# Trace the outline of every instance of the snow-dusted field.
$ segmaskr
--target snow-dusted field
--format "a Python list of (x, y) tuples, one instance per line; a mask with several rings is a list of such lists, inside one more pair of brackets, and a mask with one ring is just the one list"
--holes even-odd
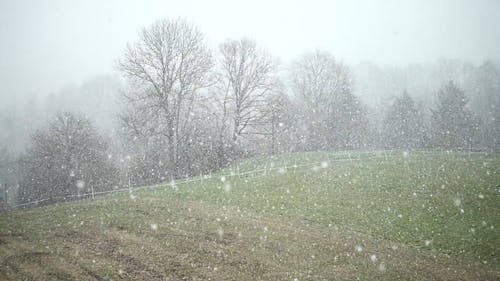
[(0, 216), (0, 280), (309, 280), (467, 280), (500, 280), (500, 155), (416, 152), (366, 153), (321, 153), (317, 152), (248, 160), (218, 173), (185, 182), (173, 182), (162, 187), (140, 189), (132, 193), (117, 193), (96, 199), (5, 213)]

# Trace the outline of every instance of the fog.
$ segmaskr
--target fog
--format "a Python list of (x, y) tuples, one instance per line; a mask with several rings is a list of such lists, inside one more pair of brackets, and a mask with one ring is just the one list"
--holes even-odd
[(500, 280), (500, 27), (500, 1), (431, 0), (297, 1), (130, 1), (18, 1), (0, 1), (0, 280), (473, 280)]
[(17, 97), (29, 95), (45, 96), (69, 84), (80, 83), (94, 75), (113, 73), (113, 64), (124, 51), (126, 43), (135, 40), (138, 30), (160, 18), (185, 18), (200, 26), (213, 48), (227, 38), (251, 37), (284, 62), (288, 62), (305, 50), (321, 49), (330, 51), (338, 59), (350, 64), (368, 61), (383, 65), (405, 66), (410, 63), (432, 62), (440, 58), (461, 59), (475, 63), (479, 63), (486, 59), (499, 59), (500, 30), (497, 26), (500, 1), (469, 1), (463, 0), (415, 1), (194, 1), (63, 1), (26, 1), (5, 0), (0, 3), (0, 94), (3, 103), (13, 102)]

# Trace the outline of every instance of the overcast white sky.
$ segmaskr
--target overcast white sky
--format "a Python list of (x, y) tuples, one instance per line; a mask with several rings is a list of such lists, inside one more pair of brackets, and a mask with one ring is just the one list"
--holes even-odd
[(317, 1), (227, 0), (215, 1), (189, 0), (175, 1), (89, 0), (85, 1), (51, 0), (28, 1), (20, 0), (0, 0), (0, 103), (17, 95), (36, 94), (42, 95), (55, 91), (66, 84), (79, 83), (91, 76), (113, 72), (113, 63), (122, 53), (127, 42), (135, 40), (138, 30), (160, 18), (179, 17), (185, 18), (199, 25), (213, 47), (227, 38), (251, 37), (285, 62), (304, 51), (317, 48), (329, 50), (338, 58), (349, 64), (367, 60), (382, 64), (403, 64), (433, 61), (441, 57), (466, 59), (476, 63), (488, 58), (498, 59), (500, 55), (500, 0), (443, 0)]

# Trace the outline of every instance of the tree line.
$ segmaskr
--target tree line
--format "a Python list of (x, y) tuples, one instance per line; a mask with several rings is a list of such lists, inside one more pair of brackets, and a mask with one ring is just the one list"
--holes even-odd
[[(0, 150), (0, 177), (5, 187), (16, 186), (16, 202), (27, 202), (48, 197), (56, 201), (67, 196), (131, 186), (153, 184), (205, 173), (225, 167), (234, 161), (252, 155), (324, 150), (377, 149), (405, 149), (484, 150), (495, 151), (500, 150), (500, 76), (495, 66), (487, 63), (480, 68), (484, 73), (475, 88), (477, 95), (483, 95), (486, 104), (471, 104), (465, 91), (454, 81), (448, 81), (437, 90), (433, 106), (427, 108), (414, 100), (408, 92), (403, 91), (385, 108), (381, 122), (374, 119), (372, 109), (354, 94), (355, 78), (348, 66), (338, 61), (328, 52), (319, 50), (305, 53), (294, 60), (285, 70), (275, 58), (251, 39), (227, 40), (215, 51), (210, 50), (201, 31), (194, 24), (181, 20), (160, 20), (141, 31), (136, 42), (130, 44), (116, 66), (126, 83), (121, 95), (122, 109), (116, 117), (119, 124), (114, 134), (117, 138), (110, 138), (99, 132), (86, 116), (72, 112), (59, 112), (44, 126), (32, 135), (29, 148), (18, 157), (11, 156), (6, 149)], [(477, 114), (473, 107), (488, 108)]]

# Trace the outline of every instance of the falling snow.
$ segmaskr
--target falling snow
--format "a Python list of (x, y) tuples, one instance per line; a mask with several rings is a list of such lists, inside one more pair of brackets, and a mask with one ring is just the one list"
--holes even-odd
[[(14, 2), (6, 6), (0, 32), (3, 42), (0, 99), (0, 280), (50, 280), (55, 278), (77, 280), (295, 280), (498, 280), (500, 169), (500, 63), (491, 50), (500, 50), (496, 24), (500, 5), (491, 1), (455, 2), (452, 10), (427, 0), (388, 8), (378, 3), (315, 3), (269, 4), (248, 2), (222, 6), (201, 1), (195, 5), (173, 3), (102, 5), (44, 7)], [(149, 11), (169, 11), (169, 18), (152, 18)], [(446, 52), (456, 58), (433, 59)], [(213, 34), (235, 36), (221, 40)], [(203, 17), (194, 16), (194, 11), (202, 11)], [(449, 32), (445, 26), (462, 32)]]

